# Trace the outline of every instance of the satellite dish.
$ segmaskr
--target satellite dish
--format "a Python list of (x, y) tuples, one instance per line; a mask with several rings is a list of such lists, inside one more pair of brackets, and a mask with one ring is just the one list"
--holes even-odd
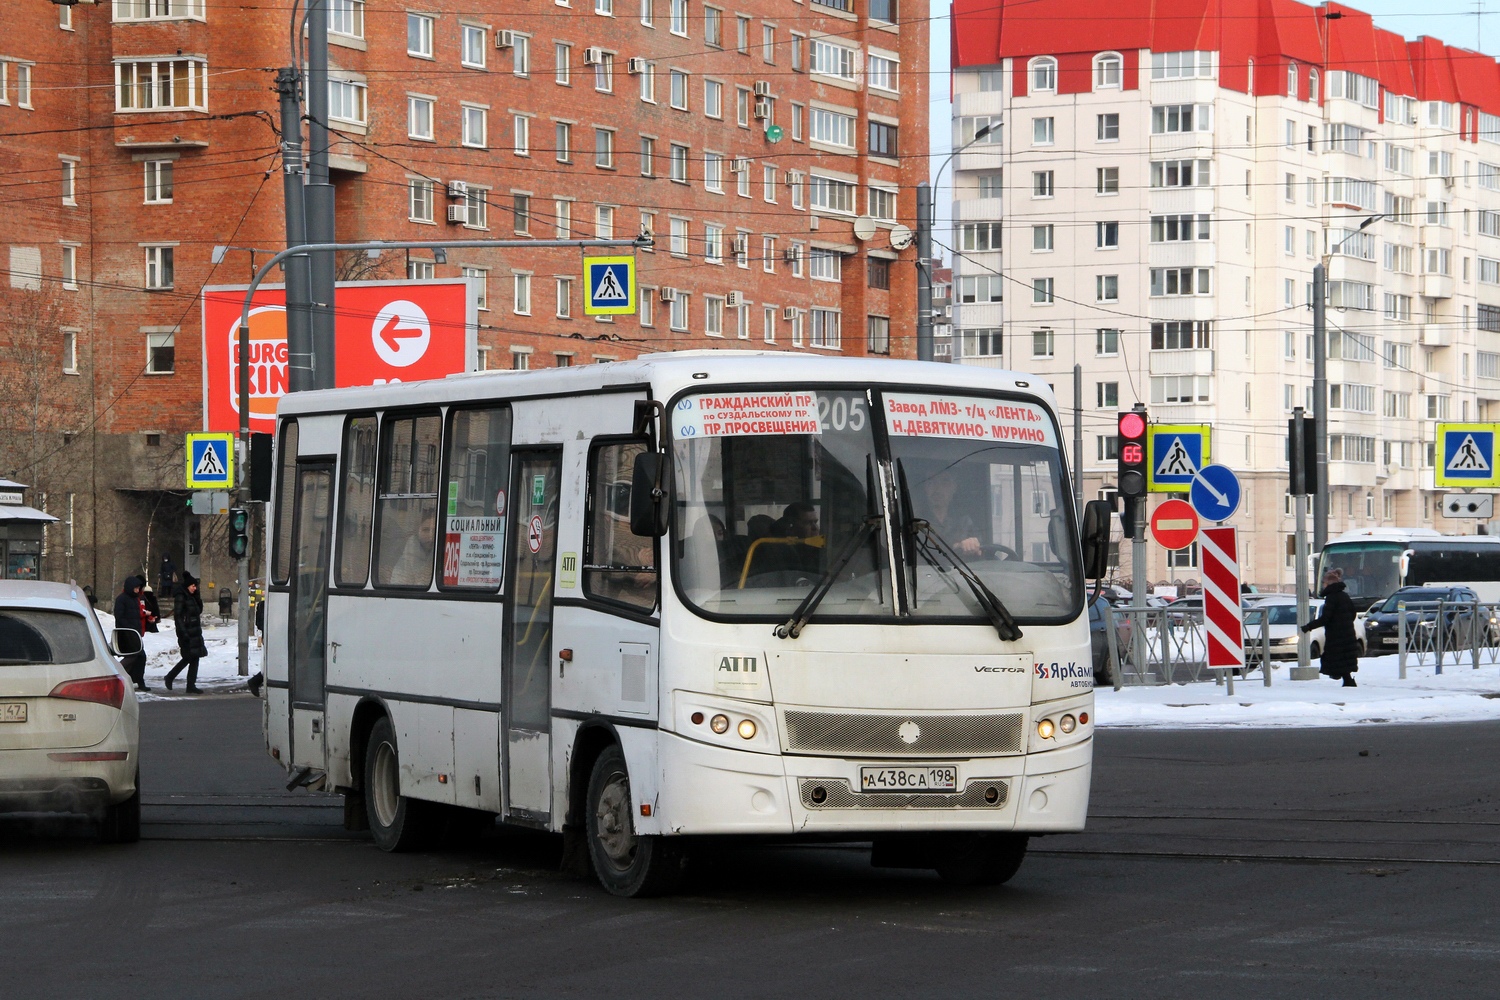
[(868, 240), (876, 233), (876, 227), (873, 219), (868, 216), (860, 216), (853, 222), (853, 233), (856, 238), (862, 241)]
[(896, 250), (903, 250), (910, 246), (913, 240), (913, 233), (910, 227), (903, 224), (897, 224), (891, 230), (889, 236), (890, 246)]

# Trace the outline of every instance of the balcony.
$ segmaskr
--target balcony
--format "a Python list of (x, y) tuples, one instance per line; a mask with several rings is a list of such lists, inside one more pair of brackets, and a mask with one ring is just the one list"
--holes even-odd
[[(1453, 342), (1452, 330), (1443, 324), (1439, 323), (1421, 325), (1421, 345), (1431, 347), (1444, 347), (1451, 346)], [(1424, 287), (1427, 279), (1445, 277), (1437, 275), (1426, 275), (1424, 279)]]
[(1211, 349), (1190, 349), (1186, 350), (1153, 350), (1149, 352), (1149, 375), (1204, 375), (1213, 374), (1215, 370), (1215, 352)]
[(1454, 293), (1454, 280), (1450, 275), (1434, 274), (1423, 274), (1421, 278), (1421, 289), (1420, 293), (1423, 297), (1439, 299), (1451, 298)]

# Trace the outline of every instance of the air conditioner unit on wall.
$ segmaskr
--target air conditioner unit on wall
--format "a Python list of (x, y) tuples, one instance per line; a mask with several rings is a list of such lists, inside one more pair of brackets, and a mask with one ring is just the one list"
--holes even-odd
[(726, 296), (726, 306), (732, 308), (738, 307), (743, 304), (743, 298), (742, 293), (735, 291), (729, 291)]
[(794, 263), (798, 260), (799, 252), (797, 248), (793, 247), (788, 247), (783, 250), (783, 260), (789, 263)]
[(754, 106), (754, 117), (758, 119), (769, 119), (771, 112), (771, 102), (769, 98), (765, 97), (757, 97)]
[(662, 302), (670, 303), (676, 301), (678, 294), (678, 290), (674, 287), (668, 286), (664, 286), (659, 289), (659, 297)]
[(452, 205), (447, 207), (447, 223), (460, 224), (467, 222), (467, 214), (466, 207), (462, 205)]
[(754, 85), (754, 92), (755, 96), (769, 96), (771, 92), (770, 81), (756, 81)]
[(447, 186), (447, 194), (449, 198), (456, 199), (462, 199), (467, 197), (468, 193), (468, 184), (464, 181), (450, 181)]
[(510, 30), (502, 30), (496, 32), (495, 39), (495, 45), (497, 49), (511, 48), (515, 46), (516, 33)]
[(743, 157), (734, 157), (730, 163), (730, 171), (734, 173), (741, 173), (748, 169), (749, 165), (748, 159)]
[(646, 59), (639, 57), (632, 57), (627, 60), (627, 73), (633, 75), (638, 75), (646, 72), (647, 63)]
[(598, 47), (587, 47), (584, 51), (584, 65), (596, 65), (604, 62), (604, 54), (602, 48)]
[(782, 318), (785, 320), (793, 320), (797, 317), (798, 311), (795, 307), (783, 307)]

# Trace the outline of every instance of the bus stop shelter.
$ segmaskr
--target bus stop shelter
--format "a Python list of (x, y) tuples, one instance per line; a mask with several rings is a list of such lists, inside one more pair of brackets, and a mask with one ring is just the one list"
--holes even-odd
[(36, 580), (40, 578), (39, 572), (45, 525), (59, 519), (42, 511), (25, 505), (26, 485), (6, 479), (0, 479), (0, 579)]

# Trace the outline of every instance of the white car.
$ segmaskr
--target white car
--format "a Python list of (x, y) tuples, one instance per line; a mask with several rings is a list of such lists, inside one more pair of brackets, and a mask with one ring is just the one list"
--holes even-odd
[[(1245, 610), (1258, 612), (1263, 609), (1269, 617), (1269, 656), (1273, 659), (1296, 658), (1298, 637), (1297, 606), (1295, 597), (1281, 595), (1258, 601)], [(1247, 659), (1260, 656), (1261, 644), (1260, 618), (1258, 614), (1246, 614), (1245, 639)], [(1320, 657), (1324, 639), (1324, 630), (1320, 626), (1310, 632), (1310, 656), (1314, 659)], [(1321, 612), (1322, 600), (1312, 598), (1309, 602), (1309, 616), (1314, 618)]]
[(138, 707), (132, 687), (99, 621), (80, 589), (72, 585), (21, 581), (0, 581), (0, 813), (35, 812), (82, 813), (98, 822), (104, 840), (132, 843), (140, 838)]

